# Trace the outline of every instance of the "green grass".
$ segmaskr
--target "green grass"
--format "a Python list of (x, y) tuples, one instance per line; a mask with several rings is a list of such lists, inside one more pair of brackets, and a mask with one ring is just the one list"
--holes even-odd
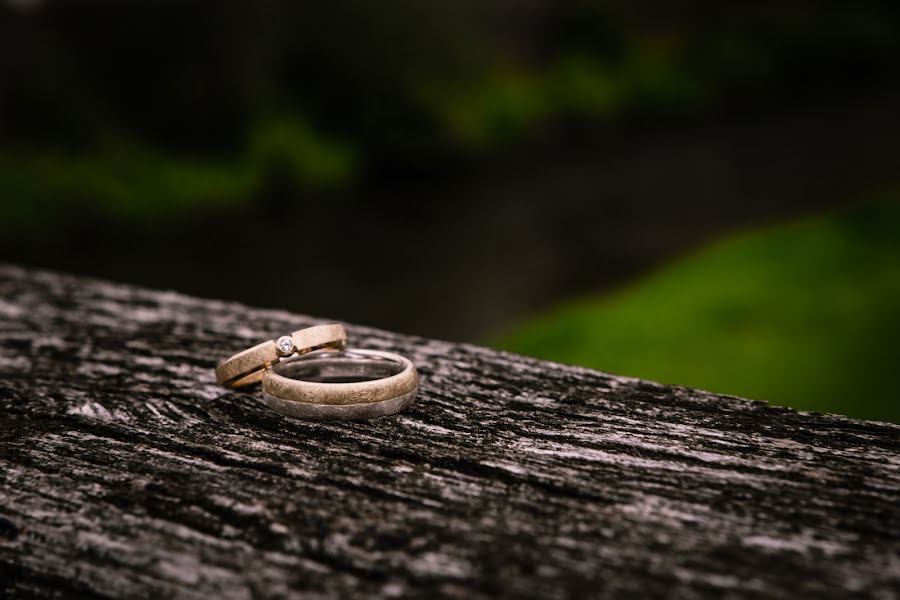
[(890, 198), (811, 219), (745, 233), (711, 245), (612, 295), (573, 300), (515, 329), (497, 343), (502, 348), (547, 359), (623, 374), (764, 400), (801, 409), (844, 414), (860, 418), (900, 422), (900, 199)]

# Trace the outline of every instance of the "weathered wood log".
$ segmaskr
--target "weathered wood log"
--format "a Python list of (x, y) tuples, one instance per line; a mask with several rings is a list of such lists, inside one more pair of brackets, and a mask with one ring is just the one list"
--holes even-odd
[(402, 415), (361, 423), (309, 423), (281, 417), (258, 403), (259, 391), (228, 391), (215, 385), (212, 368), (218, 359), (254, 343), (316, 321), (309, 317), (5, 266), (0, 275), (0, 595), (222, 598), (383, 595), (518, 596), (646, 595), (795, 597), (799, 595), (894, 597), (900, 585), (900, 426), (795, 411), (710, 393), (634, 380), (471, 346), (414, 338), (356, 326), (347, 328), (356, 346), (397, 351), (415, 360), (422, 375), (419, 400)]

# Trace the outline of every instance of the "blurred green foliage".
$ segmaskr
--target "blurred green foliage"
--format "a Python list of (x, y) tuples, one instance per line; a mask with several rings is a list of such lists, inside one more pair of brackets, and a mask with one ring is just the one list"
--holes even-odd
[(614, 294), (571, 301), (514, 330), (497, 344), (504, 349), (570, 364), (769, 401), (802, 409), (839, 413), (861, 418), (900, 422), (900, 194), (830, 215), (745, 233), (711, 245)]
[(11, 236), (25, 234), (45, 233), (58, 220), (77, 223), (80, 219), (100, 217), (109, 222), (149, 225), (172, 221), (198, 211), (248, 205), (264, 186), (273, 181), (296, 190), (331, 188), (340, 186), (350, 178), (355, 167), (355, 153), (350, 146), (318, 135), (306, 123), (296, 118), (273, 118), (260, 125), (241, 156), (229, 160), (170, 155), (122, 141), (105, 142), (98, 149), (75, 155), (58, 151), (26, 151), (0, 153), (0, 193), (4, 199), (0, 213), (0, 235)]
[(9, 153), (0, 154), (0, 193), (4, 197), (0, 235), (11, 236), (47, 233), (57, 221), (74, 222), (97, 217), (131, 224), (174, 219), (205, 206), (223, 207), (245, 201), (253, 180), (252, 173), (242, 164), (212, 164), (207, 161), (185, 159), (177, 160), (146, 149), (124, 146), (104, 150), (85, 156), (74, 156), (57, 152)]
[(339, 186), (353, 177), (357, 168), (355, 150), (349, 145), (334, 139), (321, 136), (305, 122), (295, 117), (268, 120), (255, 129), (250, 144), (249, 162), (257, 185), (268, 178), (281, 174), (290, 178), (292, 187), (299, 189), (306, 187), (323, 188)]
[(0, 235), (25, 237), (65, 224), (72, 215), (105, 215), (131, 222), (253, 202), (275, 180), (284, 200), (361, 183), (382, 173), (428, 172), (523, 151), (550, 138), (563, 145), (569, 137), (601, 139), (610, 126), (638, 117), (691, 115), (728, 106), (771, 101), (800, 89), (808, 93), (861, 80), (890, 78), (900, 54), (900, 9), (893, 3), (844, 1), (718, 4), (659, 3), (658, 10), (633, 10), (625, 3), (584, 0), (541, 5), (530, 12), (502, 3), (396, 1), (385, 4), (344, 0), (327, 3), (265, 2), (211, 6), (201, 3), (38, 2), (29, 11), (0, 6), (0, 77), (4, 82), (0, 143)]

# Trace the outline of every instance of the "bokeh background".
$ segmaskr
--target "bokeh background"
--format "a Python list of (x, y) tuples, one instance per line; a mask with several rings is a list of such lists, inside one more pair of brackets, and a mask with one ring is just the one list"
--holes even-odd
[(391, 0), (384, 2), (4, 0), (0, 3), (0, 260), (309, 313), (431, 337), (481, 343), (555, 360), (816, 410), (900, 422), (900, 5), (894, 2), (498, 0)]

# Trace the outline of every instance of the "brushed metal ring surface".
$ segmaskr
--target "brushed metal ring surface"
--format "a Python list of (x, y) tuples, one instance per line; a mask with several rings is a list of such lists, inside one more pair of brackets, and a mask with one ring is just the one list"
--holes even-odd
[[(262, 381), (262, 389), (265, 394), (273, 398), (300, 404), (346, 406), (386, 402), (416, 391), (418, 384), (417, 372), (412, 362), (397, 354), (382, 351), (353, 349), (349, 351), (324, 351), (280, 363), (266, 369)], [(297, 378), (288, 376), (302, 371), (311, 372), (312, 376)]]
[(238, 353), (221, 362), (215, 369), (217, 383), (230, 388), (235, 388), (255, 383), (261, 380), (265, 369), (285, 358), (295, 354), (303, 354), (325, 348), (341, 349), (346, 345), (347, 335), (341, 324), (327, 324), (314, 326), (296, 331), (289, 336), (283, 336), (274, 340), (270, 340)]
[(263, 402), (269, 408), (285, 416), (307, 420), (367, 420), (399, 413), (410, 405), (414, 401), (418, 388), (392, 399), (376, 402), (357, 404), (332, 405), (312, 404), (281, 399), (263, 392)]

